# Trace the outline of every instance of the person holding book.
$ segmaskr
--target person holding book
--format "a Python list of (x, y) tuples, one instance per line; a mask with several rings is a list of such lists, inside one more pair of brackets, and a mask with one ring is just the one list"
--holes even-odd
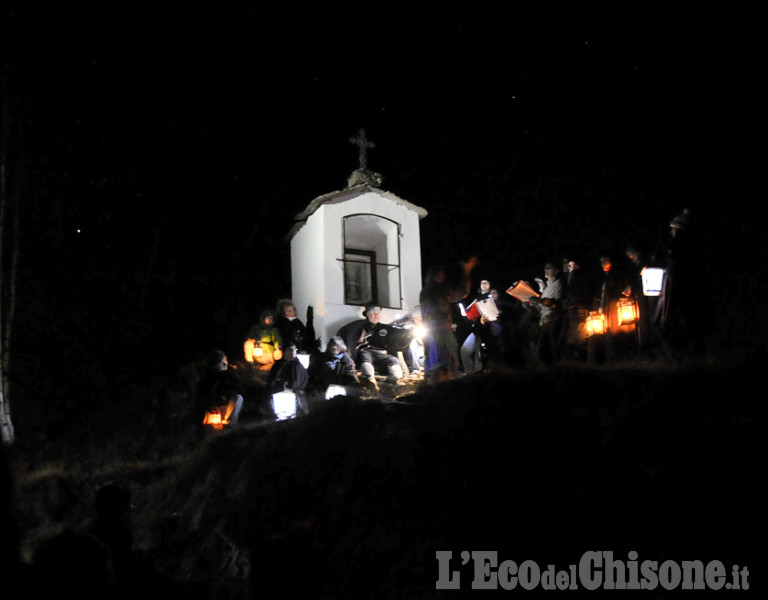
[(478, 304), (479, 319), (471, 320), (470, 332), (464, 341), (460, 349), (460, 355), (463, 369), (465, 374), (471, 374), (482, 370), (484, 366), (483, 362), (483, 340), (486, 336), (487, 332), (483, 331), (491, 321), (490, 317), (481, 310), (479, 303), (488, 301), (491, 295), (491, 283), (486, 279), (482, 279), (476, 293), (474, 294), (472, 304)]
[(398, 358), (390, 354), (386, 348), (387, 344), (387, 337), (393, 328), (380, 323), (381, 317), (381, 307), (373, 303), (367, 303), (362, 314), (364, 318), (353, 321), (340, 328), (337, 334), (346, 345), (350, 354), (363, 378), (363, 383), (379, 391), (379, 387), (375, 376), (377, 371), (387, 374), (391, 383), (402, 384), (403, 372)]
[(527, 307), (539, 316), (539, 329), (536, 347), (537, 357), (542, 365), (549, 366), (555, 364), (558, 358), (557, 343), (559, 338), (561, 323), (561, 306), (563, 294), (562, 283), (559, 276), (559, 268), (552, 262), (547, 262), (544, 268), (546, 280), (535, 278), (540, 290), (540, 296), (531, 296), (527, 303)]

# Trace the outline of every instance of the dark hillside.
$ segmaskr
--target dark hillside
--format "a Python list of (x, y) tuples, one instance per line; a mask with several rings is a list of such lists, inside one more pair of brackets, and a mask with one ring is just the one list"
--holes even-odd
[[(731, 564), (756, 566), (758, 488), (754, 474), (764, 410), (758, 399), (738, 386), (740, 375), (704, 369), (687, 371), (641, 370), (576, 370), (544, 374), (489, 375), (437, 385), (391, 403), (337, 399), (296, 421), (257, 425), (210, 438), (176, 476), (161, 483), (146, 500), (148, 508), (140, 523), (143, 541), (165, 573), (215, 597), (213, 590), (252, 590), (254, 598), (291, 592), (292, 597), (345, 598), (432, 597), (438, 573), (435, 551), (498, 550), (500, 560), (530, 560), (564, 569), (588, 550), (610, 550), (622, 561), (634, 549), (642, 560), (721, 560), (729, 572)], [(451, 566), (463, 572), (462, 589), (471, 587), (472, 567)]]

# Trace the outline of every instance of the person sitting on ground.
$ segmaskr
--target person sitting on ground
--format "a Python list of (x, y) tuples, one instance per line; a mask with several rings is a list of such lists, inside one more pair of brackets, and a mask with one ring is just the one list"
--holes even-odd
[(283, 298), (278, 301), (276, 310), (275, 325), (278, 329), (281, 340), (285, 346), (294, 344), (300, 353), (311, 354), (317, 350), (316, 342), (311, 337), (306, 326), (297, 316), (296, 306), (291, 299)]
[(386, 325), (380, 324), (381, 312), (381, 307), (372, 303), (366, 305), (363, 314), (364, 318), (349, 323), (341, 328), (337, 334), (346, 344), (357, 367), (362, 374), (365, 382), (378, 391), (378, 384), (375, 377), (377, 370), (388, 375), (391, 383), (403, 384), (403, 371), (398, 359), (387, 352), (386, 345), (386, 340), (389, 330)]
[(298, 359), (298, 351), (295, 345), (289, 345), (285, 350), (281, 358), (275, 362), (269, 372), (267, 379), (267, 390), (270, 395), (285, 391), (292, 392), (296, 395), (297, 403), (297, 415), (308, 413), (308, 406), (306, 392), (309, 381), (308, 371)]
[(205, 370), (199, 381), (196, 396), (196, 416), (197, 422), (202, 423), (207, 413), (215, 407), (221, 414), (223, 425), (237, 425), (243, 405), (244, 386), (238, 374), (230, 368), (226, 354), (220, 350), (212, 350), (207, 357)]
[(251, 363), (259, 370), (267, 371), (271, 369), (274, 362), (281, 358), (283, 345), (279, 330), (275, 325), (275, 311), (270, 308), (261, 312), (258, 323), (251, 327), (244, 345), (244, 353), (246, 362)]
[(354, 362), (348, 353), (346, 345), (341, 337), (333, 335), (330, 339), (324, 352), (314, 358), (310, 364), (309, 372), (310, 384), (314, 387), (320, 387), (324, 389), (331, 385), (347, 386), (352, 385), (359, 385), (360, 381)]

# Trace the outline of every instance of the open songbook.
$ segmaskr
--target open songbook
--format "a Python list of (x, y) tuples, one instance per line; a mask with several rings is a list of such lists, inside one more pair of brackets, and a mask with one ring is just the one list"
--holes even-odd
[(519, 281), (507, 289), (507, 293), (523, 302), (528, 302), (531, 297), (538, 297), (541, 295), (534, 290), (524, 281)]
[(488, 320), (493, 321), (497, 320), (499, 312), (498, 308), (492, 298), (488, 298), (483, 300), (474, 300), (469, 306), (465, 308), (461, 305), (463, 314), (472, 321), (477, 321), (484, 315)]

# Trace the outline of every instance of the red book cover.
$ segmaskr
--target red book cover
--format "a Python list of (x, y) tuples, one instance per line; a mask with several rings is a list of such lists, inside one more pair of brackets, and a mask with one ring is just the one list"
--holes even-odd
[(481, 314), (476, 304), (476, 301), (474, 301), (465, 309), (466, 317), (472, 321), (476, 321), (480, 319)]

